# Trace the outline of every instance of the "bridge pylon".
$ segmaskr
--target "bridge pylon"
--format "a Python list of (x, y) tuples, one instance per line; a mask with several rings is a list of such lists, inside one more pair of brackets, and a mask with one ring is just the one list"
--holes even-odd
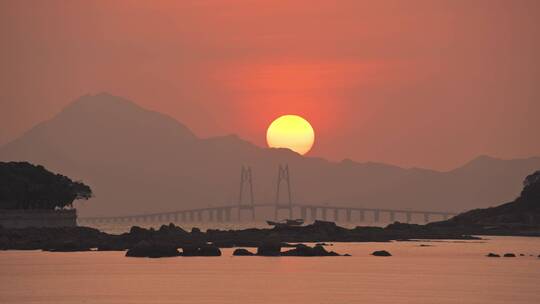
[[(242, 165), (241, 169), (240, 182), (240, 186), (238, 204), (238, 221), (241, 221), (241, 210), (247, 210), (251, 211), (252, 216), (252, 220), (255, 220), (255, 211), (253, 190), (252, 175), (252, 171), (250, 166), (246, 166)], [(249, 195), (247, 204), (243, 202), (244, 197), (245, 187)]]
[[(275, 213), (275, 220), (278, 220), (278, 213), (279, 209), (289, 209), (289, 218), (292, 219), (293, 214), (291, 193), (290, 178), (289, 169), (288, 165), (279, 165), (278, 171), (277, 186), (276, 190)], [(280, 196), (281, 184), (282, 180), (287, 188), (287, 195), (285, 204), (280, 202)]]

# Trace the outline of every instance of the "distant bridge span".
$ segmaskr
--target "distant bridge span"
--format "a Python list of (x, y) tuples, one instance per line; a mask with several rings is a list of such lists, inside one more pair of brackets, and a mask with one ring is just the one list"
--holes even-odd
[[(163, 222), (229, 222), (242, 220), (242, 213), (251, 212), (251, 220), (255, 220), (256, 210), (262, 208), (274, 208), (274, 219), (279, 219), (279, 212), (284, 211), (288, 213), (287, 218), (300, 218), (306, 220), (317, 220), (315, 219), (353, 222), (351, 221), (365, 222), (369, 216), (373, 222), (380, 222), (383, 215), (390, 222), (394, 222), (397, 216), (401, 216), (403, 222), (411, 222), (414, 216), (420, 215), (424, 222), (428, 222), (434, 217), (444, 220), (457, 214), (453, 212), (418, 210), (363, 207), (354, 207), (337, 203), (313, 204), (308, 203), (304, 204), (292, 203), (291, 190), (288, 166), (279, 166), (275, 203), (254, 204), (251, 168), (242, 166), (239, 197), (238, 203), (233, 205), (216, 206), (165, 212), (116, 216), (94, 217), (81, 217), (77, 220), (81, 223)], [(281, 201), (282, 182), (286, 185), (285, 202)], [(244, 203), (245, 192), (247, 192), (249, 200)]]
[(301, 218), (305, 220), (314, 220), (318, 219), (351, 222), (355, 221), (364, 222), (369, 218), (374, 222), (379, 222), (383, 216), (386, 216), (388, 221), (394, 222), (398, 216), (402, 216), (401, 221), (407, 222), (411, 222), (414, 215), (422, 216), (424, 222), (428, 222), (433, 218), (446, 219), (457, 214), (452, 212), (399, 209), (367, 208), (324, 204), (301, 204), (281, 205), (277, 206), (272, 203), (267, 203), (263, 204), (256, 204), (248, 206), (229, 205), (164, 212), (116, 216), (96, 217), (80, 217), (78, 222), (87, 223), (158, 222), (224, 222), (241, 221), (242, 210), (249, 210), (252, 214), (252, 219), (255, 219), (256, 210), (260, 208), (276, 208), (276, 210), (283, 210), (288, 211), (288, 218)]

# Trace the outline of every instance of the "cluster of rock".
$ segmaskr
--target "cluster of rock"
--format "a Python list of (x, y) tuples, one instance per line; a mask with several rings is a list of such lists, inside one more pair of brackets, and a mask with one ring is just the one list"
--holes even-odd
[(178, 252), (178, 248), (167, 243), (141, 241), (136, 245), (128, 250), (127, 249), (126, 256), (129, 257), (142, 257), (157, 258), (161, 257), (192, 256), (221, 256), (221, 252), (219, 248), (215, 246), (206, 244), (201, 246), (186, 246), (182, 248), (182, 252)]
[(371, 254), (374, 256), (385, 257), (391, 256), (393, 255), (389, 252), (385, 250), (381, 250), (379, 251), (375, 251)]
[[(316, 257), (327, 256), (339, 256), (341, 255), (333, 251), (327, 251), (322, 244), (317, 244), (312, 247), (304, 244), (297, 244), (291, 249), (282, 252), (281, 247), (279, 243), (271, 242), (265, 242), (258, 247), (256, 255), (261, 256), (291, 256)], [(235, 252), (235, 255), (246, 253), (244, 252)], [(347, 253), (343, 256), (349, 256)]]
[[(151, 258), (185, 256), (183, 257), (198, 256), (221, 256), (221, 250), (216, 246), (211, 244), (207, 244), (200, 246), (187, 246), (183, 247), (181, 252), (175, 247), (165, 243), (141, 241), (135, 246), (126, 252), (126, 257), (147, 257)], [(244, 248), (236, 249), (233, 253), (234, 256), (316, 256), (341, 256), (337, 253), (332, 251), (327, 251), (322, 245), (318, 244), (312, 247), (303, 244), (291, 245), (294, 248), (281, 253), (281, 243), (277, 242), (263, 242), (257, 249), (256, 254)]]
[(420, 239), (477, 239), (470, 236), (457, 233), (447, 233), (443, 230), (429, 229), (421, 225), (404, 224), (396, 223), (383, 228), (379, 227), (358, 227), (351, 229), (338, 226), (333, 222), (317, 221), (307, 226), (279, 227), (264, 229), (222, 230), (210, 230), (203, 232), (194, 227), (190, 232), (172, 224), (162, 226), (156, 230), (152, 228), (148, 229), (134, 226), (129, 232), (117, 235), (104, 233), (96, 229), (84, 227), (8, 229), (0, 227), (0, 249), (34, 250), (39, 249), (53, 251), (84, 251), (94, 247), (101, 251), (118, 250), (125, 250), (133, 248), (143, 240), (152, 244), (164, 244), (177, 248), (202, 248), (208, 243), (220, 248), (247, 247), (260, 247), (264, 241), (274, 238), (274, 242), (279, 242), (282, 247), (294, 247), (287, 243), (322, 242), (385, 242), (393, 240)]
[[(485, 256), (488, 257), (500, 257), (502, 256), (499, 254), (493, 253), (489, 253)], [(504, 257), (516, 257), (516, 254), (512, 253), (504, 253), (506, 254), (502, 255)], [(525, 256), (527, 255), (522, 253), (518, 255), (522, 257)], [(534, 256), (533, 254), (529, 254), (529, 256)], [(540, 255), (538, 255), (538, 258), (540, 258)]]

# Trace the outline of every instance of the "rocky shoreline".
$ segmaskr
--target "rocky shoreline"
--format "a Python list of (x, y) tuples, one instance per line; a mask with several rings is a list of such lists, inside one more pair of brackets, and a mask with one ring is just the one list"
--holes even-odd
[(116, 250), (128, 250), (143, 241), (152, 243), (167, 244), (173, 247), (180, 248), (191, 246), (202, 246), (210, 244), (218, 248), (247, 247), (258, 247), (265, 242), (270, 239), (280, 243), (282, 247), (291, 247), (288, 243), (319, 242), (386, 242), (394, 240), (423, 239), (476, 239), (470, 235), (450, 231), (447, 229), (431, 228), (427, 226), (395, 223), (384, 228), (378, 227), (358, 227), (351, 229), (341, 227), (332, 222), (316, 221), (313, 224), (293, 227), (276, 227), (264, 229), (221, 230), (211, 229), (204, 232), (196, 228), (187, 231), (173, 224), (165, 225), (156, 230), (133, 226), (129, 232), (121, 234), (108, 234), (93, 228), (85, 227), (43, 228), (34, 228), (12, 229), (0, 228), (0, 249), (64, 251), (82, 251), (94, 248), (101, 251)]
[[(316, 221), (312, 224), (301, 226), (279, 226), (262, 229), (255, 228), (236, 230), (226, 230), (210, 229), (204, 232), (197, 228), (187, 231), (173, 224), (164, 225), (157, 229), (149, 229), (133, 226), (129, 232), (121, 234), (109, 234), (90, 227), (42, 228), (9, 229), (0, 227), (0, 250), (41, 250), (53, 252), (98, 251), (127, 251), (126, 256), (135, 257), (204, 256), (221, 256), (220, 248), (237, 248), (234, 255), (241, 256), (337, 256), (341, 254), (326, 250), (321, 242), (381, 242), (432, 239), (474, 240), (480, 238), (472, 235), (525, 235), (540, 236), (537, 228), (495, 227), (460, 227), (447, 222), (441, 222), (424, 225), (396, 223), (383, 227), (368, 227), (358, 226), (352, 229), (348, 229), (327, 221)], [(319, 243), (312, 247), (301, 243)], [(257, 248), (255, 253), (245, 248)], [(282, 248), (289, 249), (282, 252)]]

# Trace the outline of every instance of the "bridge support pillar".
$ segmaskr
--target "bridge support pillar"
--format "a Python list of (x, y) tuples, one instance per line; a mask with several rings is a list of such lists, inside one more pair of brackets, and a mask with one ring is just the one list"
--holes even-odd
[(365, 222), (365, 212), (364, 210), (360, 210), (359, 213), (359, 218), (360, 222)]
[(311, 217), (312, 221), (315, 221), (317, 218), (317, 208), (315, 207), (311, 207), (310, 209)]
[[(253, 205), (240, 205), (236, 208), (238, 208), (238, 221), (240, 222), (242, 218), (241, 216), (242, 212), (242, 210), (246, 210), (250, 212), (251, 214), (251, 220), (254, 221), (255, 221), (255, 206)], [(230, 212), (232, 208), (228, 208)]]
[(351, 222), (352, 212), (352, 210), (350, 209), (346, 209), (346, 220), (347, 222)]
[(327, 219), (327, 209), (325, 208), (323, 208), (321, 209), (322, 213), (322, 220), (326, 221)]
[(337, 222), (339, 221), (339, 209), (335, 208), (337, 209), (334, 209), (334, 221)]
[(429, 213), (425, 213), (423, 214), (424, 216), (424, 222), (427, 223), (429, 222), (430, 218), (429, 217)]
[(406, 215), (406, 222), (409, 223), (412, 221), (412, 214), (411, 212), (407, 212)]
[(300, 217), (301, 219), (306, 220), (307, 218), (307, 208), (305, 207), (300, 207), (301, 216)]
[(378, 210), (374, 210), (374, 222), (379, 222), (380, 218), (380, 211)]
[(202, 211), (197, 211), (197, 218), (198, 222), (203, 222), (203, 220)]
[(224, 210), (220, 209), (215, 210), (217, 211), (217, 220), (218, 222), (222, 222), (223, 220), (223, 211)]
[(224, 208), (225, 222), (230, 222), (231, 220), (231, 210), (230, 208), (226, 208), (225, 210)]
[(392, 223), (396, 222), (395, 221), (395, 212), (390, 212), (389, 214), (391, 224)]

